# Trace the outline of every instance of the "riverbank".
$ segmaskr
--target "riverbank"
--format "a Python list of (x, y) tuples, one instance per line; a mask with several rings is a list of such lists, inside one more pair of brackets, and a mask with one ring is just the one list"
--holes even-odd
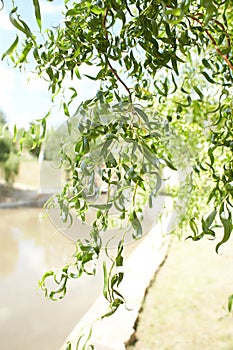
[[(13, 185), (9, 185), (5, 183), (3, 177), (0, 178), (0, 209), (7, 209), (25, 207), (43, 207), (44, 198), (42, 198), (39, 190), (40, 184), (40, 166), (37, 160), (23, 160), (20, 164), (19, 174), (17, 176)], [(48, 196), (42, 196), (46, 199)]]
[(10, 186), (4, 183), (0, 183), (0, 209), (7, 209), (24, 207), (41, 208), (45, 202), (51, 195), (49, 194), (40, 194), (38, 190), (29, 186), (22, 184), (14, 184), (14, 186)]

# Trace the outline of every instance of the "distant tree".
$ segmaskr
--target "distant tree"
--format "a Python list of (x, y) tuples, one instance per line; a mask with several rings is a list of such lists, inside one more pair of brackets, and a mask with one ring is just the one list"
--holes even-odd
[(2, 125), (6, 124), (6, 118), (3, 112), (4, 111), (0, 111), (0, 125)]
[(0, 115), (0, 136), (1, 134), (0, 141), (0, 166), (2, 169), (4, 174), (4, 178), (7, 183), (13, 183), (16, 175), (18, 174), (19, 168), (19, 158), (17, 154), (17, 151), (15, 143), (13, 142), (13, 138), (6, 125), (6, 118), (3, 112), (1, 110)]

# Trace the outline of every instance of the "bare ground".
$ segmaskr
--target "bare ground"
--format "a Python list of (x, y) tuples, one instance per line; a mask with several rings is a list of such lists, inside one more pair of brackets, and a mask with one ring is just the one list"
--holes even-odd
[(171, 245), (167, 259), (148, 289), (136, 327), (136, 332), (132, 344), (128, 346), (126, 350), (233, 350), (233, 318), (227, 311), (228, 296), (233, 293), (233, 255), (232, 242), (226, 244), (221, 251), (221, 255), (217, 255), (215, 251), (216, 242), (203, 240), (198, 242), (193, 242), (189, 240), (180, 242), (174, 239)]

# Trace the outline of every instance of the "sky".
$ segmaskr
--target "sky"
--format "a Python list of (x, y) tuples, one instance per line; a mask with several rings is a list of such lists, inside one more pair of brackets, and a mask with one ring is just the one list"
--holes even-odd
[[(19, 127), (27, 127), (33, 120), (42, 118), (51, 107), (51, 96), (46, 82), (42, 79), (37, 78), (32, 72), (34, 67), (30, 65), (20, 72), (18, 68), (13, 68), (13, 64), (8, 58), (3, 61), (0, 61), (0, 108), (5, 114), (7, 120), (12, 127), (15, 123)], [(5, 0), (5, 7), (0, 13), (0, 57), (8, 49), (15, 39), (17, 31), (9, 21), (9, 13), (12, 7), (9, 1)], [(42, 25), (44, 28), (56, 25), (60, 22), (62, 18), (61, 13), (63, 8), (63, 0), (55, 0), (51, 3), (46, 0), (40, 0), (41, 5)], [(98, 89), (97, 83), (84, 78), (84, 79), (73, 82), (66, 80), (66, 86), (71, 86), (75, 87), (78, 93), (77, 105), (73, 107), (74, 112), (81, 101), (93, 97)], [(33, 4), (33, 0), (14, 0), (22, 19), (31, 26), (37, 30), (34, 18)], [(67, 119), (61, 110), (59, 110), (59, 100), (53, 106), (51, 116), (49, 119), (49, 125), (58, 126)], [(88, 67), (88, 74), (95, 74), (95, 68)], [(83, 66), (81, 73), (87, 73), (87, 67)], [(26, 1), (28, 5), (25, 6)]]

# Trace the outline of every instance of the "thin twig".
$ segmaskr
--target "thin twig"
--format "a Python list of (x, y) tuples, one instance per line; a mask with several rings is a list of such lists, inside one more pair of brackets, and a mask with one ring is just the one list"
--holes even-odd
[(130, 90), (126, 84), (124, 82), (119, 76), (116, 71), (112, 66), (107, 56), (107, 63), (112, 72), (120, 83), (122, 84), (127, 91), (129, 96), (129, 100), (131, 104), (132, 102), (132, 98)]
[[(113, 67), (109, 59), (106, 54), (106, 60), (109, 67), (112, 72), (115, 76), (118, 81), (122, 84), (128, 93), (129, 96), (129, 100), (131, 104), (132, 102), (132, 94), (129, 88), (125, 83), (120, 77), (117, 72)], [(107, 40), (108, 38), (108, 33), (106, 28), (106, 24), (108, 12), (108, 8), (106, 8), (105, 13), (103, 19), (103, 28), (105, 32), (105, 36)]]

